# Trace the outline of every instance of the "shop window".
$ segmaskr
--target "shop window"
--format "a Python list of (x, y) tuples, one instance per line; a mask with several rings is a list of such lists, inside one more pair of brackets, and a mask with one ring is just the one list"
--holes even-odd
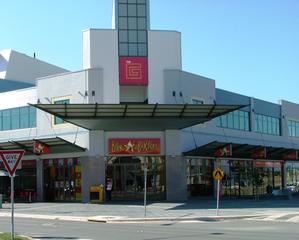
[(213, 166), (212, 164), (212, 160), (204, 159), (188, 159), (187, 172), (187, 184), (188, 194), (190, 197), (195, 196), (212, 196), (213, 194), (213, 187), (212, 170)]
[[(54, 104), (68, 104), (70, 103), (70, 99), (63, 99), (65, 100), (60, 100), (54, 101)], [(55, 116), (54, 119), (54, 124), (56, 125), (65, 123), (63, 119), (60, 118)]]
[(68, 158), (66, 159), (48, 159), (44, 160), (43, 164), (44, 174), (44, 185), (45, 201), (81, 201), (81, 167), (80, 160), (76, 158)]
[(166, 187), (165, 168), (165, 157), (142, 157), (128, 156), (126, 157), (111, 157), (107, 158), (106, 167), (106, 178), (110, 180), (112, 179), (113, 185), (111, 195), (111, 200), (139, 200), (143, 199), (144, 191), (144, 171), (145, 161), (147, 161), (147, 195), (148, 199), (155, 200), (160, 200), (165, 198)]
[(299, 193), (299, 163), (294, 163), (288, 162), (290, 163), (286, 163), (286, 185), (287, 189), (291, 191), (293, 193)]

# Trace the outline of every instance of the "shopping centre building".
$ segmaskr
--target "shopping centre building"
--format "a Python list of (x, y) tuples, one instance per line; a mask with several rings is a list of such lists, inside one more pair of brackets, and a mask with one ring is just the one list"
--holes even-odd
[[(115, 0), (113, 6), (114, 19), (112, 29), (90, 29), (83, 31), (83, 70), (72, 72), (11, 50), (0, 51), (0, 150), (24, 149), (26, 153), (15, 178), (16, 198), (21, 201), (30, 199), (40, 201), (90, 201), (90, 186), (112, 184), (111, 200), (138, 200), (143, 198), (146, 172), (147, 199), (172, 201), (185, 200), (191, 197), (214, 197), (216, 186), (212, 176), (213, 168), (221, 168), (226, 172), (221, 184), (221, 196), (232, 198), (260, 196), (270, 196), (272, 191), (288, 189), (294, 193), (299, 191), (299, 104), (283, 101), (277, 104), (216, 88), (215, 80), (187, 72), (182, 69), (181, 34), (176, 31), (156, 31), (150, 29), (148, 0)], [(0, 193), (9, 196), (9, 177), (0, 161)]]

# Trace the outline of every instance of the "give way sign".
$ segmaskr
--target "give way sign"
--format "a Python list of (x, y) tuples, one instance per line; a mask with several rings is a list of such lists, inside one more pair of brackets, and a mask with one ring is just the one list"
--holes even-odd
[(12, 177), (14, 174), (25, 152), (24, 150), (1, 150), (0, 153), (0, 158), (3, 162), (5, 167), (8, 172), (10, 177)]

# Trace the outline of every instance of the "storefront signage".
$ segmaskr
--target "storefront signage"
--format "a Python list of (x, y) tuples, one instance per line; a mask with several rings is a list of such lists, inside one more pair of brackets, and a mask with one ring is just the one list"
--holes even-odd
[(283, 160), (297, 160), (298, 158), (298, 151), (296, 150), (291, 150), (291, 151), (285, 154), (284, 153)]
[(223, 147), (221, 147), (215, 150), (214, 155), (214, 157), (231, 157), (232, 155), (232, 145), (230, 144), (228, 144)]
[(281, 168), (281, 162), (265, 161), (253, 161), (253, 166), (256, 167), (268, 167)]
[(45, 154), (49, 154), (50, 152), (50, 150), (48, 146), (43, 143), (38, 141), (34, 141), (33, 148), (33, 152), (38, 155)]
[(63, 159), (45, 159), (43, 162), (44, 167), (52, 167), (50, 166), (59, 167), (66, 167), (71, 166), (80, 165), (80, 162), (78, 158), (67, 158)]
[(160, 154), (161, 150), (160, 143), (160, 139), (158, 138), (112, 138), (114, 139), (109, 139), (109, 154), (118, 154), (116, 155), (125, 154), (133, 155), (144, 154)]
[(261, 147), (261, 148), (254, 149), (251, 154), (251, 157), (254, 159), (262, 158), (266, 158), (266, 149), (265, 147)]
[(148, 61), (146, 57), (120, 57), (119, 60), (119, 69), (120, 85), (140, 85), (147, 86), (148, 84)]

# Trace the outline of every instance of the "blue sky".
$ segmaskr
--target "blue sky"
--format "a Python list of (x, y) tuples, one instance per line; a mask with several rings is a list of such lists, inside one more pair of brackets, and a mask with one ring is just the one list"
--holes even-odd
[[(283, 99), (299, 103), (299, 37), (299, 0), (293, 0), (155, 0), (151, 0), (151, 29), (168, 30), (176, 30), (182, 32), (182, 52), (183, 70), (215, 79), (216, 87), (273, 102)], [(1, 0), (0, 50), (10, 48), (32, 56), (34, 51), (39, 59), (61, 66), (70, 70), (80, 70), (82, 66), (82, 30), (89, 28), (111, 28), (112, 0), (9, 0), (11, 1)]]

